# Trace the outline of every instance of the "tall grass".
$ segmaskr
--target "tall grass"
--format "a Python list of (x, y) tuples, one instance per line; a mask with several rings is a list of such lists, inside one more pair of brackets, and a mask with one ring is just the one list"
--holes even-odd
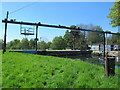
[(2, 66), (2, 75), (3, 83), (2, 81), (3, 88), (118, 88), (118, 71), (115, 76), (110, 77), (106, 78), (104, 76), (104, 68), (96, 65), (89, 64), (89, 63), (78, 60), (76, 60), (61, 58), (51, 56), (47, 56), (37, 55), (27, 54), (11, 52), (8, 52), (3, 55)]
[(2, 89), (2, 50), (0, 50), (0, 90)]

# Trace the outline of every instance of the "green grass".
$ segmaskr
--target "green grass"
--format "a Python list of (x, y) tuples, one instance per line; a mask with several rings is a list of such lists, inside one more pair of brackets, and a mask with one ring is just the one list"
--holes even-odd
[(1, 90), (2, 86), (2, 50), (0, 50), (0, 90)]
[(6, 52), (2, 57), (2, 82), (3, 88), (117, 88), (118, 86), (118, 71), (115, 76), (106, 78), (104, 76), (104, 68), (96, 65), (89, 64), (89, 63), (78, 60), (76, 60), (61, 58), (49, 56), (36, 55), (19, 53), (11, 52)]

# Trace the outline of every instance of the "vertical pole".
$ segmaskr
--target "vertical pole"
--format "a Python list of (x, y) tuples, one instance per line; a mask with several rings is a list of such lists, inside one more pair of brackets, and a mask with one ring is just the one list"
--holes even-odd
[(35, 45), (35, 50), (37, 54), (37, 45), (38, 37), (37, 39), (38, 31), (38, 25), (36, 25), (36, 34)]
[(7, 28), (7, 23), (9, 12), (7, 10), (7, 13), (5, 21), (5, 29), (4, 40), (3, 53), (3, 55), (6, 51), (6, 40)]
[(105, 37), (105, 33), (103, 33), (104, 35), (103, 34), (104, 40), (103, 39), (104, 43), (103, 41), (104, 49), (103, 53), (104, 58), (105, 60), (105, 41), (106, 43)]
[(104, 34), (104, 76), (107, 77), (108, 75), (108, 63), (107, 56), (105, 50), (106, 52), (106, 46), (105, 48), (106, 43), (105, 32)]
[(108, 49), (107, 42), (107, 32), (106, 34), (106, 58), (107, 56)]

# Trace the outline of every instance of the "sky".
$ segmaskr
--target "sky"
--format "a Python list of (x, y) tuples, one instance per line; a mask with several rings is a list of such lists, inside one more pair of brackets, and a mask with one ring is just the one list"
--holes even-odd
[(0, 0), (3, 2), (109, 2), (120, 1), (118, 0), (18, 0), (20, 1), (16, 0)]
[[(68, 26), (82, 24), (90, 24), (97, 25), (103, 28), (104, 31), (108, 30), (112, 32), (117, 32), (118, 30), (118, 28), (113, 28), (109, 23), (111, 20), (108, 18), (107, 17), (110, 11), (109, 9), (115, 4), (112, 2), (2, 2), (2, 19), (5, 19), (6, 15), (6, 12), (9, 11), (9, 20), (12, 19), (16, 19), (16, 21), (21, 21), (37, 23), (40, 22), (43, 24), (59, 25)], [(43, 27), (39, 27), (38, 38), (45, 41), (48, 42), (48, 41), (52, 41), (55, 36), (63, 36), (65, 33), (66, 29), (47, 28)], [(25, 36), (20, 34), (20, 25), (10, 24), (8, 24), (7, 37), (7, 42), (8, 42), (14, 39), (21, 39), (25, 37)], [(4, 24), (2, 24), (2, 30), (0, 30), (0, 33), (2, 33), (2, 37), (0, 37), (1, 38), (3, 38), (4, 34)], [(27, 36), (28, 39), (35, 38), (35, 35), (31, 36)], [(31, 26), (25, 26), (28, 27), (33, 27)], [(23, 7), (25, 8), (22, 8)]]

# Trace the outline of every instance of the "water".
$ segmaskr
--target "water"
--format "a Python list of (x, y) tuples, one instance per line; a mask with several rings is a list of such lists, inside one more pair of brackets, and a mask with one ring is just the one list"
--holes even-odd
[(91, 63), (92, 64), (101, 65), (99, 66), (104, 66), (104, 59), (102, 57), (98, 56), (94, 56), (88, 55), (90, 56), (84, 56), (78, 55), (76, 56), (66, 56), (65, 58), (79, 59), (80, 60)]
[(120, 69), (120, 66), (115, 66), (115, 68)]
[(37, 52), (35, 51), (21, 51), (24, 53), (35, 54)]
[[(104, 60), (102, 56), (91, 56), (93, 55), (85, 56), (78, 55), (76, 56), (66, 56), (63, 58), (68, 58), (77, 59), (87, 62), (91, 63), (92, 64), (103, 66), (104, 66)], [(115, 68), (120, 69), (120, 66), (119, 66), (116, 64)]]

